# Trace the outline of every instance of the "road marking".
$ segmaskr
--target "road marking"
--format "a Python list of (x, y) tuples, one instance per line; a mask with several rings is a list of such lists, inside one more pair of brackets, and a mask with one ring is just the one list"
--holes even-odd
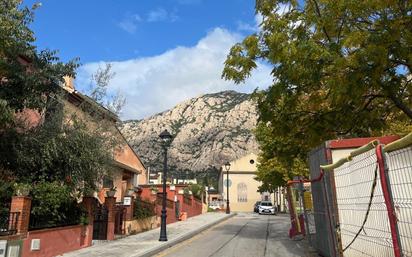
[(267, 246), (269, 234), (269, 230), (270, 220), (271, 219), (267, 218), (267, 223), (266, 234), (266, 238), (264, 250), (264, 255), (262, 256), (266, 256)]

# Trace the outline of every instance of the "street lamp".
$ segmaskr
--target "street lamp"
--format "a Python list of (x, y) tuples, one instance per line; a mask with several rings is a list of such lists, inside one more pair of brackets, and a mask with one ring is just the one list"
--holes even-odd
[(167, 241), (166, 224), (167, 213), (166, 208), (166, 190), (167, 168), (167, 148), (169, 147), (172, 140), (172, 135), (166, 130), (162, 131), (159, 136), (160, 137), (162, 141), (162, 145), (164, 152), (164, 160), (163, 181), (162, 205), (161, 218), (161, 227), (159, 241)]
[(231, 164), (228, 162), (227, 161), (224, 165), (225, 169), (227, 173), (227, 199), (226, 214), (230, 214), (229, 197), (229, 171)]

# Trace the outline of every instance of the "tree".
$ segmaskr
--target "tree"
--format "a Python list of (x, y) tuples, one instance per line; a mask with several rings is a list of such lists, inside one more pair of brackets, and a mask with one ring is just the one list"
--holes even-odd
[(289, 162), (304, 163), (308, 150), (318, 145), (323, 141), (338, 137), (376, 135), (388, 129), (389, 121), (402, 120), (410, 125), (412, 116), (412, 79), (411, 75), (412, 61), (412, 3), (408, 1), (392, 1), (312, 0), (306, 1), (256, 0), (256, 11), (263, 19), (258, 33), (251, 35), (232, 47), (226, 60), (222, 77), (238, 83), (244, 81), (261, 60), (272, 66), (273, 84), (266, 90), (255, 92), (259, 113), (258, 139), (263, 151), (261, 158), (263, 162), (274, 159), (283, 168), (290, 170), (292, 166)]
[(11, 129), (5, 131), (1, 138), (0, 149), (2, 156), (0, 160), (0, 166), (6, 171), (13, 171), (8, 178), (9, 181), (17, 181), (22, 183), (35, 184), (45, 181), (50, 182), (58, 181), (63, 183), (68, 186), (73, 194), (86, 192), (90, 190), (94, 190), (104, 175), (107, 175), (108, 168), (113, 158), (113, 149), (116, 143), (112, 136), (103, 125), (93, 130), (88, 127), (84, 121), (74, 116), (70, 117), (70, 121), (64, 114), (63, 107), (61, 102), (53, 101), (54, 107), (47, 107), (47, 117), (42, 124), (25, 131), (21, 132)]
[(74, 76), (74, 70), (78, 65), (76, 59), (65, 64), (59, 61), (55, 51), (46, 50), (38, 51), (34, 44), (35, 38), (33, 31), (28, 28), (34, 17), (33, 11), (40, 5), (35, 5), (31, 8), (21, 6), (21, 0), (5, 0), (0, 2), (0, 111), (0, 133), (5, 127), (12, 126), (15, 121), (11, 114), (24, 110), (26, 108), (42, 111), (46, 104), (48, 96), (51, 96), (56, 93), (57, 85), (63, 82), (63, 76), (67, 75)]
[(115, 77), (116, 73), (112, 71), (112, 64), (107, 62), (103, 68), (99, 66), (96, 72), (92, 75), (91, 80), (92, 88), (90, 94), (91, 98), (117, 115), (119, 115), (126, 102), (125, 98), (119, 90), (114, 95), (110, 96), (107, 93), (107, 89), (111, 80)]
[[(0, 176), (1, 180), (0, 195), (0, 215), (8, 212), (4, 210), (10, 199), (12, 186), (14, 182), (33, 184), (33, 189), (42, 184), (46, 190), (52, 184), (62, 185), (70, 191), (69, 195), (75, 199), (77, 194), (95, 188), (102, 175), (107, 172), (107, 166), (113, 157), (112, 135), (104, 130), (103, 122), (99, 123), (98, 129), (92, 130), (81, 120), (76, 117), (70, 117), (64, 116), (63, 103), (66, 99), (66, 94), (60, 86), (64, 76), (75, 76), (75, 69), (78, 65), (76, 59), (67, 63), (60, 62), (55, 51), (44, 50), (38, 51), (35, 45), (35, 37), (29, 26), (33, 19), (37, 4), (31, 8), (21, 6), (21, 0), (2, 0), (0, 4)], [(42, 115), (40, 120), (34, 127), (27, 127), (19, 124), (22, 117), (27, 117), (26, 110)]]

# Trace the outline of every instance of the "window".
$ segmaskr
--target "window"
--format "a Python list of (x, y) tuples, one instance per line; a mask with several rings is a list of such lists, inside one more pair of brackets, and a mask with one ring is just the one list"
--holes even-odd
[(237, 185), (237, 198), (238, 202), (247, 202), (247, 188), (246, 184), (242, 182)]
[(113, 183), (113, 179), (107, 176), (104, 176), (103, 181), (103, 188), (112, 188), (114, 184)]
[(259, 205), (264, 206), (272, 206), (272, 203), (270, 202), (261, 202), (261, 204)]
[(250, 164), (254, 164), (256, 162), (252, 159), (248, 162), (250, 162)]

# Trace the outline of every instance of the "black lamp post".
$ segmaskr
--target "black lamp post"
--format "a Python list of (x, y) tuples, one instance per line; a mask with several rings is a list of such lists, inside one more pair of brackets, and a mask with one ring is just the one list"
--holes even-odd
[(227, 173), (227, 199), (226, 214), (230, 214), (229, 197), (229, 171), (231, 164), (228, 162), (224, 163), (225, 169)]
[(162, 140), (162, 145), (164, 152), (164, 161), (163, 182), (162, 204), (161, 219), (161, 227), (159, 241), (167, 241), (166, 224), (167, 213), (166, 208), (166, 189), (167, 169), (167, 148), (169, 147), (172, 140), (172, 135), (166, 130), (164, 130), (159, 136)]

